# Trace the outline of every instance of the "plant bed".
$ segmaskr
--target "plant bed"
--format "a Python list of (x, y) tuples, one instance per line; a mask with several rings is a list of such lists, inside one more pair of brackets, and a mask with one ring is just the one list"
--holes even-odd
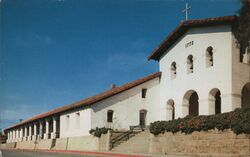
[(186, 134), (190, 134), (195, 131), (207, 131), (213, 129), (217, 129), (220, 131), (222, 131), (226, 129), (230, 129), (236, 134), (250, 134), (250, 108), (242, 108), (240, 109), (235, 109), (234, 111), (220, 114), (205, 116), (187, 116), (183, 118), (179, 118), (175, 120), (165, 121), (157, 121), (150, 124), (150, 132), (155, 135), (166, 132), (170, 132), (174, 133), (181, 132)]

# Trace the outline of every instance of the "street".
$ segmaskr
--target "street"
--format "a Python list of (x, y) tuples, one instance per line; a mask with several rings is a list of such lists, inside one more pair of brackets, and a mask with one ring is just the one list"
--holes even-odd
[[(54, 153), (46, 152), (30, 151), (14, 150), (4, 150), (0, 150), (0, 157), (97, 157), (101, 157), (99, 156), (88, 155), (78, 154), (61, 153)], [(2, 151), (2, 156), (1, 155), (1, 151)]]

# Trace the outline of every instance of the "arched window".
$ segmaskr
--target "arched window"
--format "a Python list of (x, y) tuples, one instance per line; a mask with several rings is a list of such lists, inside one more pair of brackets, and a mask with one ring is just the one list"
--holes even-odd
[(176, 68), (176, 62), (172, 62), (171, 67), (171, 79), (177, 78), (176, 77), (176, 73), (177, 75)]
[(241, 96), (241, 101), (242, 105), (241, 103), (242, 108), (250, 108), (250, 82), (249, 82), (245, 84), (242, 89)]
[[(171, 108), (171, 112), (172, 116), (171, 117), (173, 121), (175, 118), (175, 105), (173, 100), (171, 99), (170, 98), (167, 102), (167, 108)], [(167, 114), (168, 114), (168, 113), (167, 112)]]
[(213, 47), (209, 46), (206, 50), (206, 66), (209, 67), (213, 66)]
[(193, 73), (193, 56), (191, 55), (190, 54), (187, 58), (187, 73)]
[(112, 123), (113, 121), (113, 112), (115, 111), (111, 110), (108, 110), (107, 113), (107, 122)]
[(219, 89), (215, 88), (213, 89), (209, 92), (209, 114), (220, 114), (221, 112), (221, 94)]
[[(184, 109), (183, 111), (187, 113), (184, 113), (184, 116), (188, 115), (197, 116), (199, 115), (199, 97), (196, 91), (192, 90), (190, 90), (186, 92), (183, 98), (183, 108)], [(188, 108), (184, 108), (186, 106), (188, 106)]]

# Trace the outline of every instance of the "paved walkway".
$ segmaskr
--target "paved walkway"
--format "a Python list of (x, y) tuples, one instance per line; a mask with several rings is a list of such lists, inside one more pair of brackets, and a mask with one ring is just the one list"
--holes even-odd
[[(145, 154), (131, 154), (133, 153), (127, 154), (115, 152), (102, 152), (84, 151), (73, 151), (55, 150), (26, 150), (8, 149), (2, 149), (2, 156), (0, 154), (0, 157), (180, 157), (180, 156), (167, 155)], [(181, 157), (185, 157), (186, 156), (181, 156)], [(0, 152), (1, 154), (1, 149)]]

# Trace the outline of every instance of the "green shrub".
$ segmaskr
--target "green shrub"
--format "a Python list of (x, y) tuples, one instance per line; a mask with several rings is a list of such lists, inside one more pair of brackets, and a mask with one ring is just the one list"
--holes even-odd
[(97, 137), (101, 137), (102, 134), (105, 134), (109, 131), (107, 130), (112, 130), (110, 128), (106, 128), (104, 127), (100, 128), (96, 127), (96, 129), (92, 129), (88, 132), (91, 134)]
[(243, 109), (237, 109), (234, 111), (226, 113), (213, 115), (205, 116), (187, 116), (183, 118), (179, 118), (175, 120), (165, 121), (158, 121), (150, 124), (150, 132), (155, 135), (166, 132), (170, 132), (175, 133), (180, 131), (180, 132), (184, 133), (189, 134), (195, 131), (206, 131), (217, 128), (218, 130), (222, 131), (226, 129), (231, 129), (234, 133), (239, 134), (243, 133), (248, 134), (250, 134), (250, 108), (245, 108)]

